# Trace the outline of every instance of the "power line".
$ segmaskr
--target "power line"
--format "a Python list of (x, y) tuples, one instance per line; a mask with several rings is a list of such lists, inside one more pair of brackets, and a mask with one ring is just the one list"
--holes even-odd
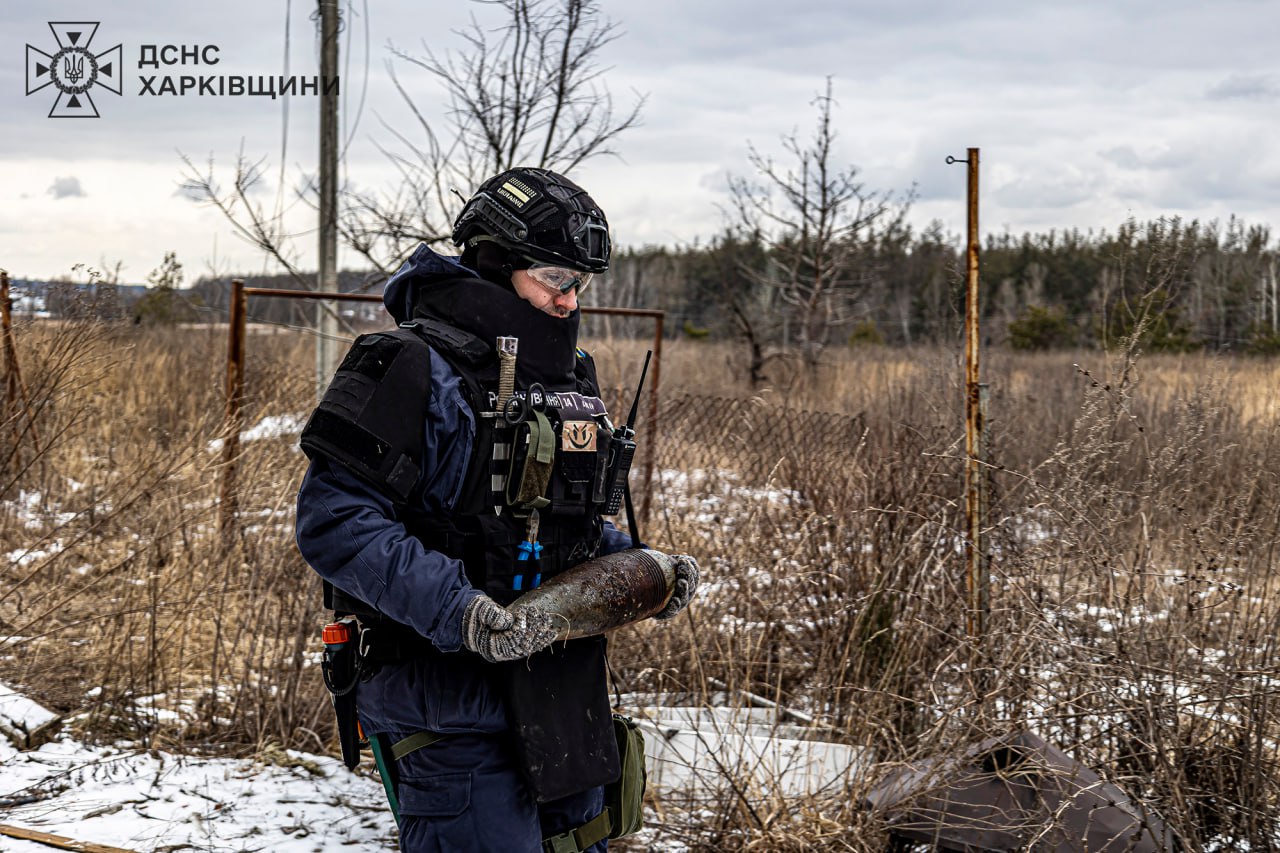
[[(361, 93), (355, 116), (345, 140), (341, 153), (345, 169), (345, 159), (346, 153), (358, 129), (366, 99), (369, 75), (370, 45), (370, 30), (368, 4), (368, 0), (363, 0), (364, 38), (364, 64)], [(348, 72), (351, 57), (350, 42), (351, 35), (349, 30), (346, 60)], [(344, 103), (343, 119), (345, 125), (347, 113)], [(348, 90), (344, 90), (343, 94), (345, 99)], [(344, 77), (349, 75), (344, 71)]]
[[(278, 221), (283, 215), (283, 203), (287, 160), (289, 105), (290, 96), (281, 97), (282, 114), (280, 168), (275, 209), (275, 217)], [(286, 0), (286, 14), (285, 23), (282, 79), (287, 79), (289, 75), (291, 43), (291, 6), (292, 0)]]

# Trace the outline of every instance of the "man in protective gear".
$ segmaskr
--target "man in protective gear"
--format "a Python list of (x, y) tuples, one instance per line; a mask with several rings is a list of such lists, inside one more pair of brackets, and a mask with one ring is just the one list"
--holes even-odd
[[(392, 753), (379, 762), (400, 824), (402, 850), (605, 850), (609, 829), (601, 788), (618, 774), (606, 684), (605, 641), (600, 636), (560, 642), (551, 615), (536, 609), (506, 609), (522, 592), (579, 563), (635, 545), (603, 517), (617, 432), (600, 397), (593, 361), (577, 345), (580, 291), (607, 268), (611, 244), (604, 214), (582, 187), (549, 170), (516, 167), (485, 181), (459, 214), (452, 236), (463, 255), (444, 258), (422, 244), (387, 283), (383, 301), (400, 328), (357, 339), (304, 431), (301, 443), (312, 461), (298, 496), (297, 542), (303, 557), (325, 581), (326, 604), (356, 629), (360, 656), (351, 685), (363, 734)], [(687, 604), (698, 584), (697, 564), (681, 555), (671, 602), (654, 618), (669, 619)]]

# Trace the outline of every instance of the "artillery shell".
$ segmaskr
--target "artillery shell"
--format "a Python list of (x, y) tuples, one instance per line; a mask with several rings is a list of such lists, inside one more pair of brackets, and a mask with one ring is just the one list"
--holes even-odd
[(675, 582), (675, 561), (670, 555), (647, 549), (634, 549), (600, 557), (566, 570), (519, 597), (507, 608), (514, 613), (525, 607), (536, 607), (550, 613), (564, 625), (559, 640), (591, 636), (647, 618), (659, 612), (671, 598)]

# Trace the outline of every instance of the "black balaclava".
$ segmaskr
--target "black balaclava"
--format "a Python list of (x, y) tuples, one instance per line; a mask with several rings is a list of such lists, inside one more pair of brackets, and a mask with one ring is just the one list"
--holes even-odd
[(514, 292), (514, 288), (511, 282), (511, 275), (515, 270), (526, 269), (530, 266), (530, 262), (511, 250), (495, 242), (486, 240), (465, 248), (460, 260), (462, 264), (474, 270), (487, 280)]
[(511, 271), (529, 266), (522, 258), (511, 258), (507, 248), (487, 241), (466, 249), (461, 259), (463, 264), (481, 275), (481, 280), (468, 277), (450, 279), (418, 290), (413, 315), (440, 320), (476, 335), (489, 345), (493, 345), (497, 336), (514, 336), (520, 339), (517, 373), (518, 386), (525, 389), (533, 382), (541, 383), (550, 390), (573, 390), (576, 348), (581, 312), (576, 309), (567, 317), (559, 318), (545, 313), (518, 295), (511, 282)]

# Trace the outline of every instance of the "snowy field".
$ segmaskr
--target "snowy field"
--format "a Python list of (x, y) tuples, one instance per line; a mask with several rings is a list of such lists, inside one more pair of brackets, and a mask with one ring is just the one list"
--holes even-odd
[[(392, 822), (377, 778), (349, 773), (337, 759), (290, 751), (269, 755), (270, 761), (204, 758), (130, 748), (88, 746), (62, 733), (33, 751), (20, 751), (5, 739), (0, 741), (0, 823), (90, 843), (138, 851), (272, 851), (306, 853), (339, 847), (349, 851), (381, 851), (393, 848)], [(36, 730), (54, 715), (0, 685), (0, 713), (10, 730)], [(15, 853), (49, 853), (51, 846), (0, 835), (0, 850)]]
[[(395, 849), (394, 829), (379, 780), (368, 772), (371, 762), (366, 760), (358, 773), (348, 772), (336, 758), (279, 750), (256, 760), (236, 760), (87, 745), (66, 734), (56, 734), (36, 749), (22, 751), (12, 744), (56, 721), (55, 715), (0, 684), (0, 722), (10, 739), (0, 739), (0, 824), (139, 853), (172, 853), (179, 851), (309, 853), (337, 848), (354, 853)], [(717, 797), (729, 773), (753, 776), (760, 791), (776, 786), (778, 796), (801, 797), (843, 790), (851, 775), (866, 770), (866, 757), (848, 747), (807, 740), (805, 728), (781, 724), (774, 710), (672, 707), (642, 704), (663, 697), (629, 697), (638, 701), (633, 713), (643, 722), (650, 787), (659, 795), (690, 802)], [(684, 844), (660, 841), (661, 829), (650, 811), (646, 828), (635, 840), (645, 849), (679, 853)], [(47, 853), (53, 847), (0, 833), (0, 852)]]

